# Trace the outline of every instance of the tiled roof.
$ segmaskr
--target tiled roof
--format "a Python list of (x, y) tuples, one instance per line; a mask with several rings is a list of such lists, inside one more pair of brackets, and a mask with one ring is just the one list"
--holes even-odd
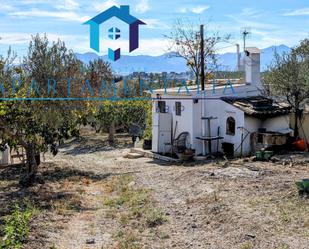
[(252, 97), (242, 97), (244, 98), (236, 97), (222, 97), (221, 100), (225, 101), (225, 102), (230, 104), (237, 108), (238, 108), (245, 112), (245, 114), (256, 117), (261, 118), (268, 118), (268, 117), (284, 115), (289, 114), (291, 109), (289, 106), (283, 105), (273, 101), (272, 99), (261, 96), (254, 96)]

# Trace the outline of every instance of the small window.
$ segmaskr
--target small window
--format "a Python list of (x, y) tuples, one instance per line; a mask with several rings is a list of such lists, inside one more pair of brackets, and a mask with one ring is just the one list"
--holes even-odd
[(181, 102), (176, 102), (175, 105), (175, 111), (177, 116), (181, 116), (181, 111), (182, 107)]
[(226, 134), (229, 135), (235, 135), (235, 129), (236, 125), (235, 120), (233, 117), (229, 117), (227, 118), (226, 127)]
[(161, 113), (166, 113), (166, 102), (164, 101), (158, 101), (158, 112)]

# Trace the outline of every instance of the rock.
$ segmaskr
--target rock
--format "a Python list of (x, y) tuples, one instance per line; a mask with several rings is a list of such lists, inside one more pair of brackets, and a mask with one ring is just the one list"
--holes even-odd
[(280, 161), (281, 160), (277, 157), (273, 156), (271, 159), (272, 162), (275, 163)]
[(136, 153), (128, 153), (128, 154), (123, 157), (125, 158), (132, 159), (136, 159), (144, 157), (143, 156), (143, 155)]
[(191, 226), (194, 230), (195, 228), (196, 230), (197, 226), (196, 224), (192, 224)]
[(93, 239), (88, 239), (86, 240), (86, 244), (95, 244), (95, 239), (91, 238)]
[(128, 187), (132, 187), (136, 184), (135, 181), (133, 181), (129, 183), (128, 186)]
[(257, 236), (250, 234), (245, 234), (245, 238), (246, 240), (253, 239)]

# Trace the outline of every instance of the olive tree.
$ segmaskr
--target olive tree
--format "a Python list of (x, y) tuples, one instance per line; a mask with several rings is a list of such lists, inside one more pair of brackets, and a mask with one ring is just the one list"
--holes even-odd
[(263, 78), (263, 83), (270, 95), (275, 96), (283, 96), (288, 103), (289, 103), (293, 110), (295, 117), (294, 126), (295, 128), (294, 135), (296, 139), (299, 135), (299, 131), (298, 126), (301, 113), (301, 110), (306, 102), (308, 101), (309, 95), (309, 39), (305, 39), (297, 46), (290, 51), (292, 52), (280, 54), (275, 53), (275, 57), (267, 72), (265, 74)]
[(15, 56), (10, 52), (7, 58), (0, 58), (0, 77), (3, 97), (5, 97), (0, 103), (0, 135), (2, 144), (7, 144), (11, 147), (16, 147), (21, 146), (25, 148), (27, 158), (25, 175), (22, 176), (21, 183), (25, 185), (29, 185), (33, 183), (38, 169), (38, 162), (35, 157), (41, 152), (51, 151), (54, 155), (57, 154), (57, 144), (62, 140), (78, 133), (76, 126), (77, 114), (75, 109), (68, 108), (71, 103), (67, 101), (52, 101), (40, 100), (40, 98), (45, 98), (53, 96), (62, 96), (67, 88), (64, 84), (57, 84), (57, 92), (48, 90), (48, 81), (52, 79), (59, 82), (63, 79), (70, 78), (81, 78), (80, 70), (81, 64), (76, 58), (72, 51), (69, 51), (61, 41), (50, 43), (46, 37), (34, 36), (30, 44), (28, 53), (21, 65), (17, 66), (13, 64)]

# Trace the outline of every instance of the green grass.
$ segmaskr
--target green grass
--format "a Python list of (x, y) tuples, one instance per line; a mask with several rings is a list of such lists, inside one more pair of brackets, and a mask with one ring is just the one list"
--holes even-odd
[(118, 243), (118, 244), (117, 248), (122, 249), (140, 249), (142, 248), (140, 244), (139, 246), (139, 237), (137, 233), (131, 230), (125, 230), (127, 231), (120, 230), (114, 235), (114, 239), (116, 239)]
[(252, 249), (253, 247), (252, 243), (250, 242), (247, 242), (243, 243), (240, 247), (240, 249)]
[(168, 220), (166, 218), (160, 210), (153, 208), (149, 208), (145, 210), (145, 222), (148, 228), (149, 227), (155, 227), (161, 225), (166, 221)]
[(4, 223), (1, 229), (1, 233), (3, 234), (3, 238), (0, 242), (0, 249), (17, 249), (21, 248), (27, 237), (29, 233), (30, 229), (30, 221), (35, 212), (35, 210), (27, 203), (24, 208), (22, 208), (16, 205), (11, 215), (4, 218)]

